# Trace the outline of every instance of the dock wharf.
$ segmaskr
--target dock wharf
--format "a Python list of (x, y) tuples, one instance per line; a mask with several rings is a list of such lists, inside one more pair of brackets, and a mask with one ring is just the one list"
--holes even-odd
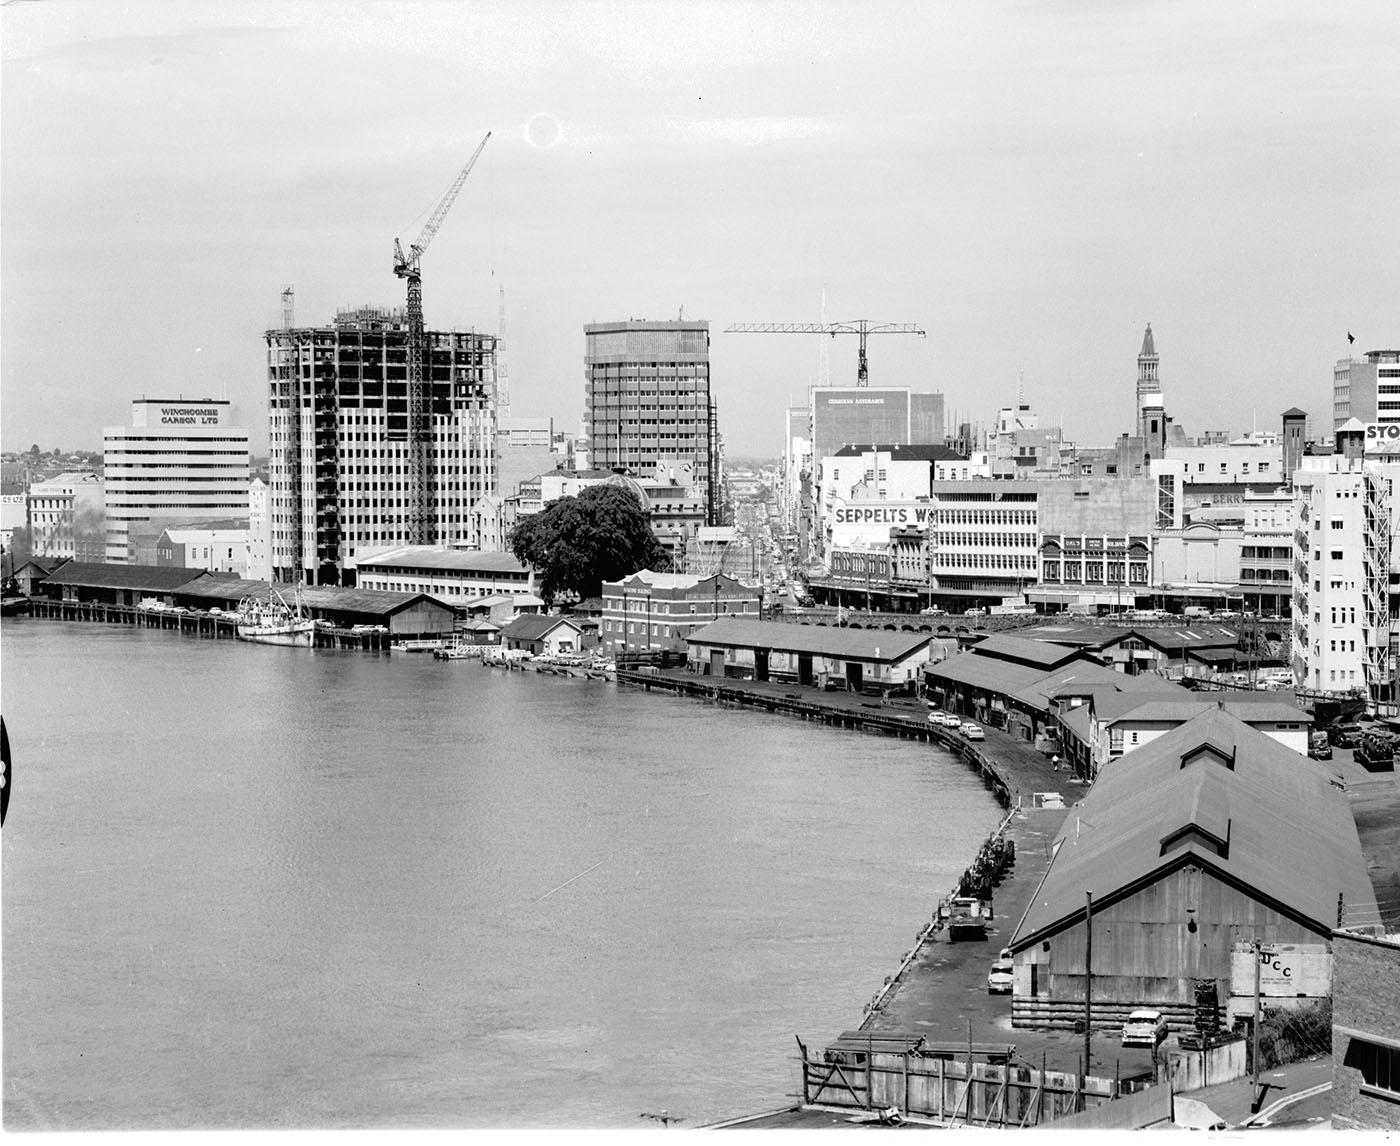
[(1070, 804), (1082, 793), (1068, 773), (1056, 771), (1050, 760), (1033, 747), (993, 728), (985, 729), (986, 740), (976, 745), (950, 729), (929, 723), (927, 704), (915, 697), (879, 697), (853, 692), (825, 692), (811, 686), (700, 676), (684, 669), (626, 668), (618, 666), (617, 683), (677, 693), (721, 705), (754, 708), (838, 727), (919, 740), (948, 749), (976, 771), (1003, 806), (1018, 804)]
[[(138, 607), (100, 602), (56, 600), (35, 597), (31, 599), (31, 615), (35, 618), (99, 623), (171, 630), (206, 639), (237, 639), (236, 620), (231, 614), (210, 614), (206, 612), (142, 609)], [(313, 642), (316, 647), (361, 649), (367, 651), (390, 652), (390, 634), (386, 633), (326, 627), (315, 630)]]

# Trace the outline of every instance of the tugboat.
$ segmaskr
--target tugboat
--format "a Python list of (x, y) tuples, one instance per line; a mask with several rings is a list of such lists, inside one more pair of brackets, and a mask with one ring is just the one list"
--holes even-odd
[(314, 642), (315, 623), (303, 611), (299, 589), (295, 599), (295, 607), (289, 604), (277, 590), (270, 588), (266, 597), (246, 597), (240, 603), (236, 617), (236, 632), (240, 639), (252, 642), (288, 646), (311, 647)]
[(982, 901), (974, 897), (953, 897), (950, 905), (949, 934), (950, 943), (965, 940), (986, 940), (987, 918)]

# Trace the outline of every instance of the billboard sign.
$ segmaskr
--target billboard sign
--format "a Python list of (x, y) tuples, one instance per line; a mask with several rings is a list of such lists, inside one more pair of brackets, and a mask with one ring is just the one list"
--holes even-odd
[(1365, 426), (1364, 453), (1368, 455), (1400, 455), (1400, 423), (1367, 423)]
[[(1261, 997), (1317, 997), (1329, 994), (1331, 987), (1331, 956), (1325, 944), (1264, 944), (1261, 950), (1259, 972), (1259, 990)], [(1232, 952), (1231, 995), (1252, 997), (1254, 991), (1254, 957), (1251, 945), (1246, 942), (1236, 942)]]
[(870, 545), (887, 543), (892, 529), (913, 527), (924, 531), (935, 524), (936, 505), (930, 501), (851, 501), (836, 503), (831, 514), (832, 527), (831, 538), (833, 546)]

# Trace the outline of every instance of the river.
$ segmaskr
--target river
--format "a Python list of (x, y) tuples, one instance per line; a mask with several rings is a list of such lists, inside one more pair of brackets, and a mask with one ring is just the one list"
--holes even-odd
[(515, 673), (414, 655), (272, 648), (143, 629), (18, 618), (3, 623), (3, 705), (15, 766), (3, 841), (4, 1114), (6, 1130), (409, 1127), (646, 1127), (640, 1116), (664, 1110), (687, 1126), (784, 1105), (797, 1088), (794, 1034), (815, 1043), (859, 1024), (865, 1005), (997, 821), (1000, 811), (977, 777), (939, 748), (598, 682)]

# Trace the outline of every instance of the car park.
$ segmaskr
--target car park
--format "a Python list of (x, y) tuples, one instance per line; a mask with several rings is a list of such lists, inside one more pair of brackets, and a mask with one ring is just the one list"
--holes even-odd
[(1124, 1047), (1138, 1045), (1154, 1047), (1163, 1041), (1167, 1034), (1167, 1019), (1159, 1010), (1143, 1008), (1132, 1011), (1125, 1022), (1122, 1030), (1121, 1043)]
[(999, 958), (992, 966), (987, 978), (987, 989), (989, 994), (1011, 994), (1014, 982), (1014, 963), (1008, 958)]

